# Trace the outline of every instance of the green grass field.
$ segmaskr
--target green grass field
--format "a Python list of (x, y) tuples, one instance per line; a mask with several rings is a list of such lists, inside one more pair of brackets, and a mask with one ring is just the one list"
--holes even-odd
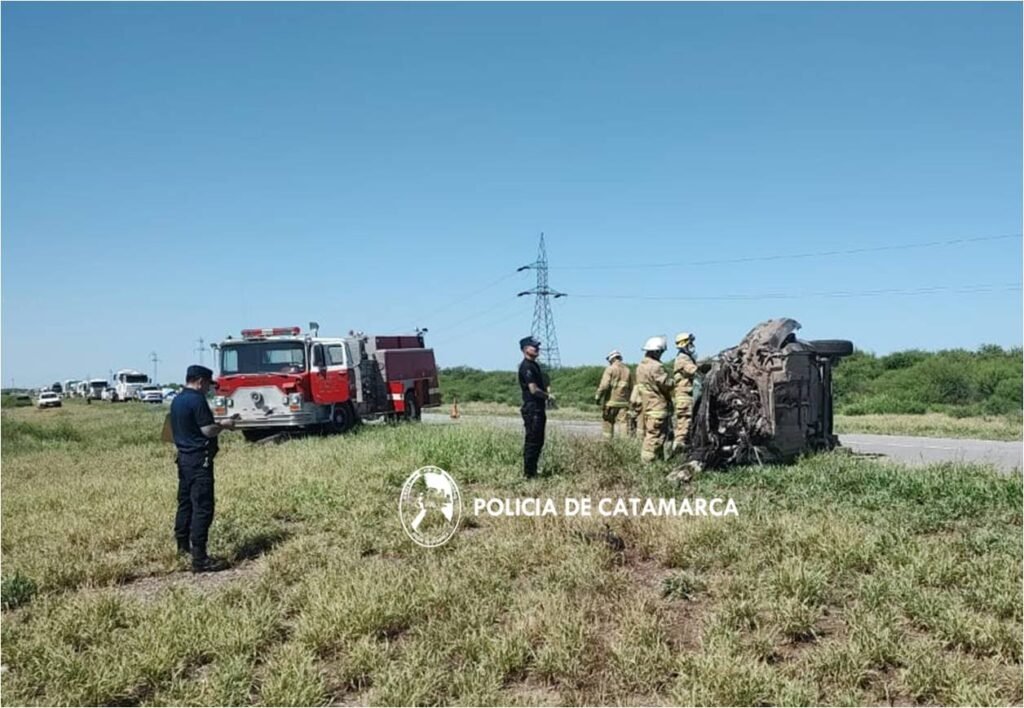
[(940, 413), (928, 413), (918, 415), (904, 414), (850, 415), (836, 415), (835, 428), (838, 433), (864, 433), (888, 435), (906, 435), (910, 436), (960, 438), (1009, 441), (1022, 439), (1024, 431), (1020, 416), (993, 416), (955, 417)]
[[(551, 433), (544, 464), (551, 475), (531, 482), (520, 478), (519, 434), (480, 426), (369, 426), (352, 435), (252, 447), (229, 433), (217, 462), (217, 510), (210, 550), (233, 561), (228, 572), (194, 577), (175, 556), (171, 531), (176, 481), (169, 448), (157, 441), (163, 410), (126, 405), (68, 405), (60, 411), (5, 410), (2, 415), (3, 701), (7, 704), (802, 704), (1020, 704), (1022, 700), (1022, 490), (1020, 476), (1002, 477), (985, 468), (952, 464), (912, 469), (835, 454), (805, 459), (795, 466), (704, 475), (685, 489), (664, 482), (665, 467), (641, 467), (632, 441), (599, 442)], [(442, 466), (460, 483), (464, 497), (732, 496), (740, 517), (655, 519), (474, 518), (466, 505), (463, 528), (442, 549), (424, 550), (405, 538), (396, 512), (399, 489), (411, 471), (427, 463)]]

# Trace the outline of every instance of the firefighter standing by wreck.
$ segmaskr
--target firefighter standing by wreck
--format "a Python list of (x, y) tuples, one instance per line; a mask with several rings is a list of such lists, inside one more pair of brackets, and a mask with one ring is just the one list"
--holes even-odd
[(616, 423), (623, 422), (629, 403), (634, 381), (632, 372), (622, 361), (622, 355), (618, 350), (614, 350), (605, 357), (609, 364), (605, 369), (595, 395), (595, 401), (602, 406), (602, 434), (604, 439), (609, 440), (613, 438)]
[(694, 379), (698, 370), (694, 355), (693, 347), (695, 339), (693, 334), (686, 332), (680, 332), (676, 337), (675, 342), (678, 353), (673, 365), (673, 402), (675, 414), (675, 422), (673, 448), (673, 454), (682, 453), (686, 447), (693, 407)]
[(643, 435), (641, 458), (642, 462), (652, 462), (663, 457), (667, 434), (667, 421), (670, 415), (672, 391), (672, 383), (660, 360), (662, 355), (667, 348), (667, 339), (663, 336), (656, 336), (648, 339), (644, 346), (645, 356), (637, 368), (636, 379), (636, 387), (639, 391), (643, 413), (641, 420)]

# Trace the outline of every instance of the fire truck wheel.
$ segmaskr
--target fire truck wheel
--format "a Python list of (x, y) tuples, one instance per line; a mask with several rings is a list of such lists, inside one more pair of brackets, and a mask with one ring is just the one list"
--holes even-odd
[(413, 391), (408, 391), (405, 396), (405, 419), (411, 421), (417, 421), (421, 419), (421, 411), (417, 405)]
[(335, 406), (332, 417), (332, 426), (334, 431), (340, 433), (346, 432), (354, 426), (357, 422), (354, 410), (350, 404)]

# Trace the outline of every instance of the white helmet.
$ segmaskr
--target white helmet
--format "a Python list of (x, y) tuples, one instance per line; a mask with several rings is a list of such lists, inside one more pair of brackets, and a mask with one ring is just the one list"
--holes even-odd
[(610, 362), (614, 359), (622, 357), (621, 353), (617, 350), (613, 350), (606, 355), (606, 360)]
[(667, 338), (662, 335), (660, 336), (654, 336), (649, 338), (645, 343), (643, 347), (643, 351), (657, 351), (662, 352), (667, 349)]

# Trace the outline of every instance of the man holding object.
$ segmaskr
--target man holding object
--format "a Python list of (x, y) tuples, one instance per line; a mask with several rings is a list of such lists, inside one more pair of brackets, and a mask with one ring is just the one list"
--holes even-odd
[(175, 525), (175, 534), (179, 554), (191, 554), (193, 572), (209, 572), (226, 569), (226, 564), (207, 555), (208, 532), (214, 516), (214, 459), (218, 450), (218, 436), (222, 430), (234, 428), (234, 420), (228, 419), (217, 425), (206, 398), (213, 381), (213, 372), (204, 366), (192, 365), (187, 368), (185, 387), (177, 395), (171, 405), (170, 418), (173, 438), (177, 451), (178, 481), (178, 501)]
[(554, 399), (547, 391), (547, 383), (537, 359), (541, 342), (532, 336), (520, 340), (519, 344), (524, 357), (518, 371), (518, 380), (521, 388), (523, 404), (521, 410), (525, 428), (524, 453), (524, 473), (527, 478), (536, 477), (539, 460), (544, 443), (546, 422), (546, 410), (548, 403)]

